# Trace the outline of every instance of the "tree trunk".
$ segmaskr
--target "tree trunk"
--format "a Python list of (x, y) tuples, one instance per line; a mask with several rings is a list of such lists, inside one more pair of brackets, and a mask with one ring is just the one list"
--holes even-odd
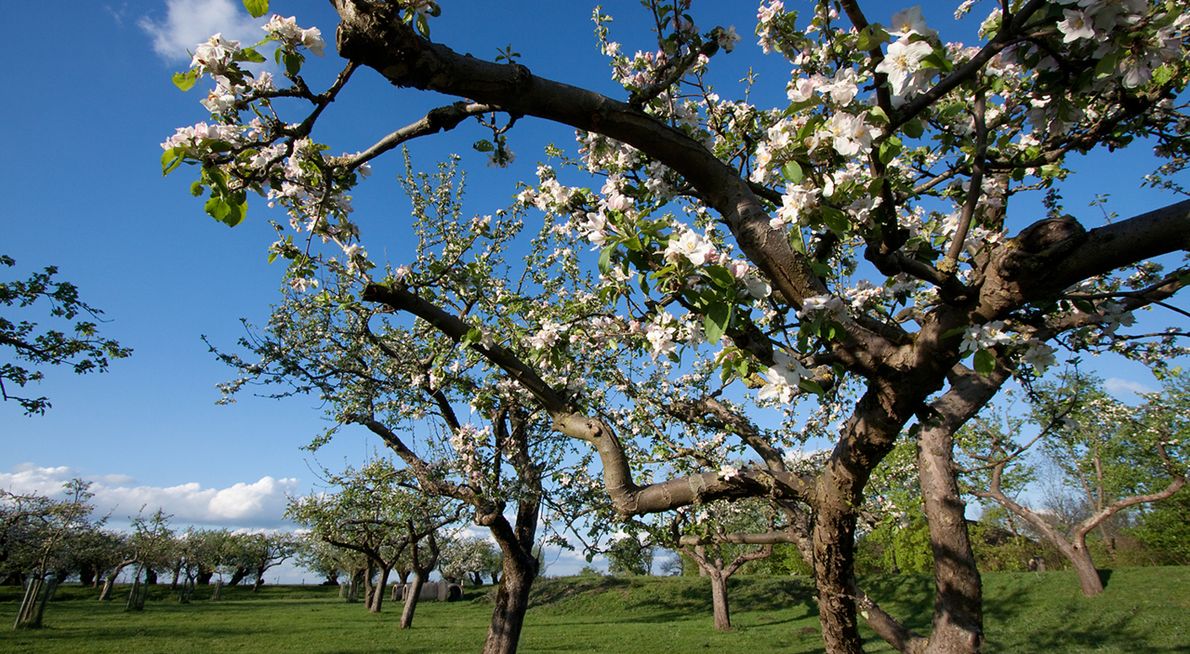
[(373, 590), (373, 594), (368, 607), (370, 612), (376, 613), (380, 613), (382, 608), (384, 598), (384, 594), (391, 568), (381, 567), (378, 581)]
[(118, 564), (105, 578), (99, 597), (100, 602), (112, 599), (112, 593), (115, 582), (118, 576), (126, 566), (131, 564), (131, 561)]
[(515, 654), (529, 603), (530, 590), (537, 575), (539, 564), (529, 553), (524, 553), (519, 556), (505, 551), (503, 559), (503, 574), (497, 593), (492, 618), (482, 652), (486, 654)]
[(145, 568), (145, 574), (144, 585), (156, 585), (158, 582), (158, 576), (155, 570), (151, 568)]
[(399, 625), (399, 628), (406, 629), (411, 627), (416, 607), (424, 582), (423, 576), (419, 573), (414, 572), (412, 581), (406, 588), (406, 594), (405, 601)]
[(213, 577), (214, 577), (214, 570), (204, 567), (200, 565), (199, 569), (199, 573), (196, 579), (197, 583), (201, 585), (210, 585)]
[(95, 587), (98, 582), (98, 572), (93, 564), (85, 563), (81, 565), (79, 572), (80, 585), (87, 587)]
[(362, 575), (364, 598), (365, 608), (370, 610), (373, 597), (373, 588), (374, 586), (372, 581), (375, 569), (370, 559)]
[(727, 578), (721, 573), (717, 571), (707, 571), (711, 582), (714, 628), (720, 631), (731, 631), (730, 611), (727, 590)]
[(28, 577), (24, 593), (13, 628), (18, 629), (24, 628), (35, 629), (41, 627), (41, 620), (37, 609), (44, 584), (43, 576), (36, 574)]
[(231, 586), (237, 586), (248, 574), (248, 570), (242, 567), (238, 567), (233, 573), (226, 585)]
[(935, 596), (932, 630), (926, 650), (927, 654), (975, 654), (981, 651), (983, 642), (981, 579), (973, 552), (965, 517), (965, 505), (961, 498), (953, 461), (953, 432), (947, 425), (927, 425), (920, 430), (918, 457), (919, 479), (930, 538), (933, 561)]
[(1063, 553), (1071, 562), (1077, 574), (1082, 592), (1086, 597), (1092, 597), (1102, 593), (1104, 588), (1100, 575), (1091, 558), (1090, 553), (1086, 546), (1085, 537), (1079, 537), (1068, 547), (1063, 549)]
[[(848, 505), (858, 506), (859, 502), (842, 501), (838, 502), (820, 501), (813, 532), (814, 559), (813, 564), (817, 589), (820, 622), (825, 649), (832, 654), (861, 654), (863, 650), (858, 628), (856, 597), (853, 579), (855, 517)], [(842, 490), (828, 488), (828, 493), (837, 494)]]

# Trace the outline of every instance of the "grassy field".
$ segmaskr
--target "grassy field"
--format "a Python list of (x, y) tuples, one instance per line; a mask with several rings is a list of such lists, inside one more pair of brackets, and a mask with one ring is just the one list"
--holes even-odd
[[(337, 599), (337, 588), (267, 587), (254, 596), (247, 588), (225, 589), (223, 602), (208, 602), (201, 587), (193, 604), (181, 605), (162, 588), (155, 588), (143, 613), (124, 613), (121, 592), (114, 602), (99, 604), (92, 589), (64, 587), (47, 609), (43, 630), (11, 632), (20, 589), (0, 587), (0, 652), (42, 653), (83, 652), (90, 654), (148, 652), (317, 652), (330, 653), (479, 651), (491, 610), (486, 589), (469, 590), (462, 603), (420, 603), (414, 629), (402, 632), (396, 628), (400, 606), (389, 604), (379, 616)], [(741, 577), (731, 585), (734, 631), (722, 634), (711, 630), (709, 586), (697, 578), (574, 578), (539, 581), (521, 644), (521, 652), (688, 653), (703, 650), (808, 653), (821, 651), (816, 612), (805, 580)], [(1073, 574), (1065, 572), (988, 574), (985, 578), (989, 652), (1017, 653), (1046, 652), (1180, 653), (1190, 651), (1190, 568), (1127, 568), (1115, 571), (1105, 594), (1097, 599), (1082, 598)], [(866, 581), (871, 596), (918, 628), (928, 627), (932, 600), (928, 578), (886, 577)], [(870, 652), (892, 650), (870, 637)]]

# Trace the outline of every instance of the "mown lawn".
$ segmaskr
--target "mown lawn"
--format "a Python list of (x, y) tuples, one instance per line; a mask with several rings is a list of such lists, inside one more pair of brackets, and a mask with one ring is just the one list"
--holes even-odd
[[(267, 587), (255, 596), (247, 589), (225, 589), (223, 602), (209, 602), (202, 588), (193, 604), (181, 605), (162, 588), (155, 589), (143, 613), (124, 613), (121, 592), (113, 602), (97, 603), (91, 589), (64, 587), (46, 610), (46, 627), (36, 631), (11, 631), (20, 589), (0, 588), (0, 652), (86, 652), (90, 654), (148, 652), (314, 652), (333, 653), (478, 651), (485, 634), (490, 611), (486, 589), (470, 590), (462, 603), (420, 603), (413, 630), (396, 629), (400, 606), (389, 604), (381, 615), (368, 614), (360, 605), (339, 601), (334, 588)], [(740, 577), (731, 588), (735, 629), (727, 634), (711, 630), (709, 587), (697, 578), (574, 578), (539, 581), (521, 645), (521, 652), (684, 653), (698, 651), (820, 653), (816, 612), (805, 580)], [(1098, 598), (1084, 599), (1071, 572), (986, 574), (987, 652), (1030, 652), (1177, 653), (1190, 651), (1190, 567), (1120, 569), (1112, 575), (1106, 594)], [(870, 593), (896, 615), (907, 616), (917, 628), (928, 628), (932, 600), (927, 577), (884, 577), (866, 581)], [(869, 652), (892, 650), (870, 637)]]

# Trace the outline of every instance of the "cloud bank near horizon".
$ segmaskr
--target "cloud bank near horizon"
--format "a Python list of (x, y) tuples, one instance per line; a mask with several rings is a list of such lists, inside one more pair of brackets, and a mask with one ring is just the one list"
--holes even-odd
[(143, 507), (146, 515), (160, 508), (173, 516), (171, 523), (175, 525), (196, 525), (261, 529), (272, 529), (289, 523), (283, 517), (288, 495), (298, 492), (299, 481), (295, 478), (276, 478), (266, 475), (254, 481), (236, 483), (222, 488), (206, 487), (196, 481), (170, 486), (137, 485), (133, 477), (118, 473), (86, 477), (68, 466), (42, 466), (27, 463), (14, 466), (10, 472), (0, 472), (0, 487), (14, 493), (36, 493), (59, 497), (64, 482), (76, 477), (91, 481), (96, 515), (111, 515), (112, 526), (120, 528), (126, 518), (135, 517)]

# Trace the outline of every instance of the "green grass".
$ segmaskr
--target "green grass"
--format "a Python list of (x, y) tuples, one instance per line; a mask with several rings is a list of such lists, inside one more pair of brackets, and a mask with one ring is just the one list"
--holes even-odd
[[(337, 588), (265, 587), (258, 595), (245, 588), (224, 589), (224, 601), (210, 603), (201, 587), (193, 604), (181, 605), (163, 588), (154, 588), (143, 613), (124, 613), (122, 590), (112, 602), (99, 604), (92, 589), (65, 586), (47, 608), (43, 630), (11, 632), (19, 598), (19, 588), (0, 589), (0, 652), (40, 653), (221, 652), (475, 652), (481, 647), (491, 610), (487, 590), (469, 590), (462, 603), (420, 603), (413, 630), (398, 631), (399, 606), (390, 603), (379, 616), (337, 599)], [(589, 578), (539, 580), (521, 643), (521, 652), (632, 652), (750, 651), (801, 654), (821, 651), (816, 610), (806, 580), (739, 577), (731, 585), (734, 631), (722, 634), (711, 629), (709, 586), (698, 578)], [(1186, 652), (1190, 641), (1190, 567), (1117, 569), (1103, 597), (1083, 599), (1072, 572), (996, 573), (985, 575), (987, 652), (1011, 653), (1117, 652), (1121, 654)], [(888, 609), (920, 629), (928, 628), (932, 603), (929, 578), (904, 576), (867, 579), (866, 588)], [(892, 651), (868, 633), (870, 652)]]

